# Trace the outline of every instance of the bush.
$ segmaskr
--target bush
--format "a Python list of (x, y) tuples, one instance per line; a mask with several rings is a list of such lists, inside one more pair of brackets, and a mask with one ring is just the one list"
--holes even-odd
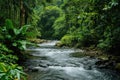
[[(1, 27), (0, 30), (0, 80), (19, 80), (23, 79), (21, 80), (26, 80), (26, 76), (24, 75), (26, 75), (23, 71), (22, 67), (19, 66), (15, 63), (18, 61), (18, 57), (22, 56), (22, 58), (25, 57), (21, 54), (17, 54), (20, 53), (22, 52), (20, 51), (24, 51), (26, 47), (27, 42), (28, 43), (26, 39), (28, 34), (27, 29), (28, 31), (28, 26), (24, 26), (20, 28), (19, 29), (14, 27), (11, 21), (12, 20), (7, 19), (5, 25), (6, 26)], [(14, 54), (16, 55), (11, 55)]]
[(62, 44), (63, 44), (67, 46), (72, 46), (72, 42), (74, 38), (74, 36), (70, 35), (65, 35), (64, 38), (63, 36), (61, 40)]
[(12, 20), (7, 19), (5, 24), (6, 25), (2, 27), (0, 32), (1, 36), (0, 38), (0, 42), (4, 45), (10, 50), (11, 50), (15, 53), (20, 53), (18, 52), (22, 51), (26, 49), (26, 45), (28, 42), (26, 40), (28, 34), (27, 30), (28, 30), (29, 25), (22, 26), (20, 29), (14, 27), (11, 21)]
[(0, 54), (0, 62), (3, 62), (8, 64), (11, 63), (16, 63), (18, 61), (18, 57), (14, 55), (8, 54), (9, 55), (4, 54)]
[(14, 51), (8, 49), (5, 45), (1, 44), (0, 45), (0, 54), (10, 53)]
[(81, 29), (81, 32), (76, 30), (75, 31), (71, 31), (71, 33), (68, 33), (70, 34), (63, 36), (65, 37), (62, 37), (61, 41), (64, 45), (69, 46), (82, 47), (90, 47), (91, 45), (95, 45), (97, 42), (97, 38), (93, 35), (96, 34), (91, 32), (93, 31), (84, 30), (82, 31)]
[(1, 62), (0, 63), (0, 80), (22, 80), (20, 79), (25, 80), (26, 80), (25, 76), (26, 74), (22, 71), (22, 67), (19, 66), (15, 64), (9, 64), (9, 65), (5, 63)]

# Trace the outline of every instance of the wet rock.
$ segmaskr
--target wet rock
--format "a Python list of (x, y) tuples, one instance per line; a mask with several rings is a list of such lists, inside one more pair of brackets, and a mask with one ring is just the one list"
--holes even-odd
[(87, 66), (89, 65), (83, 67), (87, 70), (92, 70), (92, 66)]
[(82, 52), (78, 52), (70, 54), (71, 57), (82, 58), (82, 57), (86, 57), (86, 54)]
[(64, 45), (60, 42), (58, 42), (54, 45), (58, 47), (63, 47)]
[(115, 69), (120, 71), (120, 63), (117, 63), (115, 67)]
[(32, 72), (38, 72), (39, 70), (35, 68), (34, 69), (33, 67)]
[(109, 60), (109, 57), (107, 56), (102, 55), (104, 56), (99, 56), (98, 59), (101, 60), (105, 61)]
[(52, 66), (54, 64), (47, 64), (47, 66)]
[(47, 40), (41, 39), (31, 39), (30, 41), (34, 43), (40, 43), (47, 42)]
[(111, 69), (114, 69), (113, 65), (114, 67), (116, 63), (115, 61), (107, 60), (100, 60), (95, 63), (96, 64), (98, 68), (104, 68), (109, 69), (107, 68)]
[(39, 70), (37, 68), (33, 67), (29, 67), (28, 70), (28, 71), (33, 72), (38, 72)]
[(39, 64), (40, 67), (47, 68), (49, 66), (46, 64)]
[(51, 64), (50, 66), (61, 66), (57, 63), (53, 63), (55, 64)]
[(109, 61), (107, 60), (99, 60), (94, 64), (99, 65), (104, 64)]

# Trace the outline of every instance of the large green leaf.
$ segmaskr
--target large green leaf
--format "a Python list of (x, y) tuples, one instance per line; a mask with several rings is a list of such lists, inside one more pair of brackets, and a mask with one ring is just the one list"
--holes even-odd
[(12, 30), (14, 30), (14, 34), (17, 36), (19, 33), (20, 35), (20, 30), (15, 28)]
[(15, 28), (14, 27), (12, 21), (10, 19), (6, 19), (5, 25), (8, 30), (11, 29)]
[(31, 25), (25, 25), (20, 28), (21, 33), (25, 34), (30, 26)]
[(26, 74), (22, 71), (22, 67), (19, 66), (15, 64), (9, 64), (9, 65), (2, 62), (0, 62), (0, 80), (13, 80), (18, 79), (16, 80), (21, 80), (22, 77), (24, 80), (26, 80), (25, 76)]

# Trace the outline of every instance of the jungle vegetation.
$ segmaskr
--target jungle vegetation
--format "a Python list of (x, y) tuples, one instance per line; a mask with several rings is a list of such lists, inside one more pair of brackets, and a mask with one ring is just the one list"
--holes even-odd
[(85, 47), (90, 47), (92, 46), (101, 50), (109, 53), (115, 55), (120, 55), (120, 13), (120, 0), (3, 0), (5, 1), (0, 0), (0, 80), (16, 80), (25, 79), (26, 74), (23, 71), (22, 67), (18, 66), (18, 64), (17, 63), (21, 56), (24, 56), (24, 51), (26, 48), (26, 44), (30, 44), (29, 40), (34, 38), (55, 39), (60, 40), (62, 44), (66, 46), (73, 47), (73, 46), (78, 48)]

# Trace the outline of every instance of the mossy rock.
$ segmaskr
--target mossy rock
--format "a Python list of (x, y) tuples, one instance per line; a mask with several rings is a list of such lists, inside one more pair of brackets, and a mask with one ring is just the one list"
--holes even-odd
[(58, 47), (63, 47), (64, 45), (60, 42), (58, 42), (54, 45)]
[(31, 39), (30, 41), (34, 43), (40, 44), (39, 43), (47, 42), (47, 40), (41, 39)]
[(120, 63), (117, 63), (115, 67), (115, 69), (120, 71)]
[(79, 58), (87, 56), (85, 55), (87, 54), (78, 52), (76, 53), (71, 53), (70, 56), (73, 57)]
[(105, 55), (100, 55), (102, 56), (98, 56), (98, 59), (105, 60), (109, 60), (109, 56)]

